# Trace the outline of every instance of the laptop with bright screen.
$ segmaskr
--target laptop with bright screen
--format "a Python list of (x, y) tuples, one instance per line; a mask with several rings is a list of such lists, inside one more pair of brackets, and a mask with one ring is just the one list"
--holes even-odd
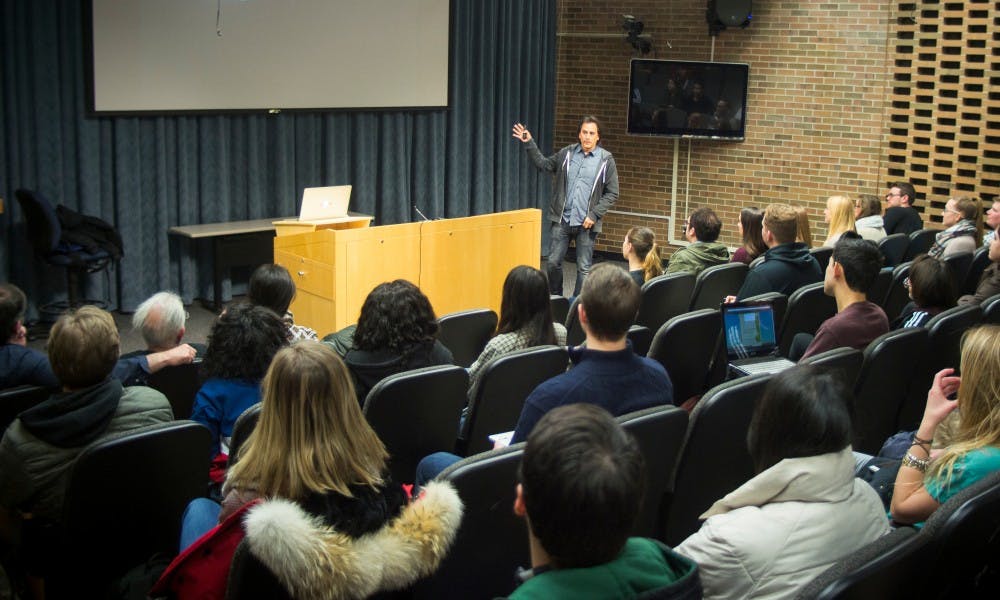
[(308, 188), (304, 188), (299, 219), (301, 221), (315, 221), (335, 219), (347, 216), (348, 208), (352, 188), (351, 184), (342, 186), (335, 186)]
[(741, 374), (750, 374), (762, 372), (771, 373), (780, 371), (796, 364), (786, 359), (778, 356), (778, 346), (773, 306), (768, 302), (738, 302), (722, 305), (723, 328), (730, 368)]

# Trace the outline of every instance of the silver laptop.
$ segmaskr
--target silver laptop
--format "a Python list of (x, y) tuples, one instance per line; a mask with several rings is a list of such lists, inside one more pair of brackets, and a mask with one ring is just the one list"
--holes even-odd
[(727, 350), (730, 370), (739, 375), (749, 375), (759, 373), (775, 373), (794, 366), (794, 362), (778, 356), (778, 346), (776, 336), (776, 326), (773, 307), (770, 302), (739, 302), (721, 305), (724, 334)]
[(315, 221), (335, 219), (346, 217), (352, 188), (351, 184), (342, 186), (336, 186), (304, 188), (299, 219), (301, 221)]

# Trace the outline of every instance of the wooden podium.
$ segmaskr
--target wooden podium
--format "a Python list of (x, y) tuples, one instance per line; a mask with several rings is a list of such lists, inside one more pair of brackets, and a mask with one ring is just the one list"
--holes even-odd
[(471, 308), (491, 308), (499, 313), (503, 281), (511, 268), (522, 264), (538, 267), (541, 253), (541, 211), (535, 208), (479, 216), (385, 226), (342, 229), (325, 229), (274, 237), (274, 262), (287, 267), (297, 285), (297, 295), (291, 307), (297, 323), (313, 328), (322, 336), (356, 322), (366, 295), (379, 283), (396, 279), (405, 279), (417, 284), (429, 298), (437, 316)]

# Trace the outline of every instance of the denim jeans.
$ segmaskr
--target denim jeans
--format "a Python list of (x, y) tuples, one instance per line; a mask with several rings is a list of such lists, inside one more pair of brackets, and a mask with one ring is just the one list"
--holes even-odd
[(221, 512), (221, 505), (207, 498), (196, 498), (190, 502), (185, 511), (182, 518), (180, 545), (179, 549), (182, 552), (206, 533), (214, 528), (218, 523), (218, 519)]
[(563, 295), (563, 262), (569, 246), (570, 238), (575, 239), (577, 264), (577, 273), (573, 296), (578, 296), (581, 290), (582, 282), (592, 267), (594, 246), (597, 234), (593, 229), (585, 229), (581, 226), (570, 227), (566, 222), (561, 221), (552, 225), (550, 248), (548, 258), (548, 274), (550, 286), (550, 293), (557, 295)]
[(451, 465), (460, 461), (462, 457), (446, 452), (437, 452), (423, 458), (417, 465), (415, 477), (415, 485), (421, 488)]

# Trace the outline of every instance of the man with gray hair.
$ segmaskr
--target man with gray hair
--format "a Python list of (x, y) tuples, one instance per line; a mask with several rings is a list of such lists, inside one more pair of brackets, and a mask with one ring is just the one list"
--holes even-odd
[[(205, 352), (203, 344), (182, 344), (187, 315), (180, 297), (173, 292), (162, 291), (155, 294), (140, 304), (132, 317), (132, 327), (141, 333), (147, 348), (122, 355), (122, 359), (131, 359), (144, 357), (157, 356), (161, 353), (174, 352), (181, 348), (189, 349), (192, 358)], [(124, 382), (126, 386), (137, 385), (145, 385), (148, 375), (163, 367), (150, 361), (146, 367), (140, 359), (139, 368), (133, 369)]]

